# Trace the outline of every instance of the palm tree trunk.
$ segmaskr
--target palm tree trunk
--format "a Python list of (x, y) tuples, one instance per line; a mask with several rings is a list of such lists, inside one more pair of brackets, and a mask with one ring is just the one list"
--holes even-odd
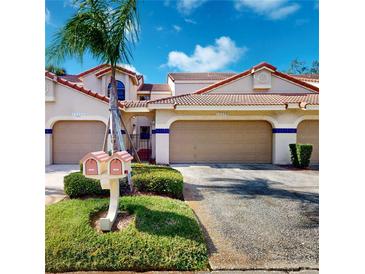
[(116, 73), (115, 67), (112, 66), (111, 84), (110, 99), (109, 103), (111, 115), (111, 131), (112, 145), (113, 153), (117, 151), (121, 151), (125, 150), (125, 146), (122, 134), (121, 122), (119, 114), (118, 102), (117, 89), (115, 75), (115, 71)]
[(105, 132), (104, 137), (103, 145), (102, 147), (102, 151), (106, 152), (107, 153), (108, 153), (107, 148), (108, 138), (110, 126), (110, 118), (111, 120), (110, 114), (109, 116)]

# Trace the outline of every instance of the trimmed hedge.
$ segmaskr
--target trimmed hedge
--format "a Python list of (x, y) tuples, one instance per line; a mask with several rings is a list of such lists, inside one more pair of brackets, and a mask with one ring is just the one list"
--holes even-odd
[(291, 155), (291, 160), (294, 167), (301, 168), (305, 168), (309, 166), (312, 152), (313, 148), (313, 145), (309, 144), (289, 144)]
[(101, 196), (108, 195), (109, 191), (107, 190), (103, 190), (101, 187), (99, 180), (98, 180), (87, 178), (80, 172), (74, 172), (64, 177), (64, 191), (70, 198), (74, 198), (91, 195), (92, 196)]
[[(180, 172), (170, 167), (164, 166), (141, 164), (132, 164), (132, 181), (135, 189), (140, 192), (157, 194), (179, 199), (183, 199), (183, 178)], [(99, 180), (90, 179), (83, 176), (81, 172), (75, 172), (64, 177), (64, 191), (71, 198), (75, 198), (85, 196), (103, 196), (108, 194), (109, 190), (102, 190), (100, 185)], [(123, 195), (129, 192), (129, 187), (126, 179), (121, 179), (120, 190)]]
[(133, 184), (136, 189), (141, 192), (147, 192), (164, 195), (179, 199), (183, 199), (183, 178), (181, 174), (177, 170), (170, 169), (170, 170), (159, 171), (159, 170), (155, 171), (137, 174), (132, 177)]

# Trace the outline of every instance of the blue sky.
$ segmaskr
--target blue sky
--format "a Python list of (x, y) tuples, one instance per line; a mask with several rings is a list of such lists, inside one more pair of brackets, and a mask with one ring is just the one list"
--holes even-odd
[[(133, 50), (133, 59), (130, 65), (138, 72), (144, 74), (146, 78), (145, 82), (158, 83), (165, 83), (167, 72), (178, 71), (229, 71), (240, 72), (262, 61), (267, 61), (282, 70), (286, 70), (293, 59), (298, 58), (305, 61), (309, 64), (314, 60), (318, 60), (318, 33), (318, 1), (314, 0), (295, 1), (285, 0), (232, 0), (220, 1), (206, 0), (150, 1), (146, 0), (139, 3), (139, 9), (141, 29), (140, 40)], [(76, 10), (72, 5), (72, 0), (46, 0), (46, 46), (50, 43), (52, 36)], [(100, 64), (89, 56), (85, 56), (82, 64), (74, 59), (68, 59), (62, 64), (69, 74), (75, 74)]]

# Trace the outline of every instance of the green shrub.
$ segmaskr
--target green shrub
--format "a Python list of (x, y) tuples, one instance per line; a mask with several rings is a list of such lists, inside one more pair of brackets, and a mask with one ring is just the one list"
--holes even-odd
[(103, 196), (108, 194), (110, 192), (107, 190), (103, 190), (101, 187), (99, 180), (98, 180), (87, 178), (81, 173), (79, 172), (74, 172), (64, 177), (64, 190), (67, 195), (71, 198), (73, 198), (91, 195), (92, 196), (98, 195), (102, 195)]
[(80, 165), (80, 173), (83, 173), (83, 164), (80, 160), (79, 167)]
[[(183, 197), (183, 178), (180, 172), (168, 166), (164, 166), (141, 164), (132, 164), (132, 181), (135, 189), (141, 192), (165, 195), (173, 198), (182, 199)], [(90, 179), (82, 175), (82, 172), (74, 172), (64, 177), (64, 190), (66, 194), (72, 198), (87, 196), (103, 196), (108, 195), (109, 191), (101, 189), (99, 180)], [(121, 195), (130, 193), (129, 184), (128, 186), (127, 178), (120, 179), (120, 191)], [(82, 165), (80, 165), (80, 169), (82, 170)]]
[(310, 160), (313, 148), (313, 145), (309, 144), (289, 144), (291, 155), (291, 160), (294, 167), (301, 168), (305, 168), (309, 166), (310, 162)]
[(151, 193), (164, 195), (179, 199), (183, 199), (183, 178), (180, 172), (176, 170), (166, 167), (158, 167), (154, 170), (153, 168), (148, 171), (144, 172), (138, 172), (141, 170), (136, 169), (136, 174), (132, 176), (132, 180), (135, 188), (139, 191), (144, 192), (151, 192)]

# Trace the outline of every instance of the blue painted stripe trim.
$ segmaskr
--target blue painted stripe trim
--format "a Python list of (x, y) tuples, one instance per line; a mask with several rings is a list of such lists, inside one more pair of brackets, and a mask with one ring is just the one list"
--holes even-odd
[(52, 129), (45, 129), (45, 134), (52, 134)]
[(154, 134), (169, 134), (169, 128), (158, 128), (154, 130), (152, 130), (153, 135)]
[(272, 133), (297, 133), (297, 129), (295, 128), (273, 128), (272, 131)]

